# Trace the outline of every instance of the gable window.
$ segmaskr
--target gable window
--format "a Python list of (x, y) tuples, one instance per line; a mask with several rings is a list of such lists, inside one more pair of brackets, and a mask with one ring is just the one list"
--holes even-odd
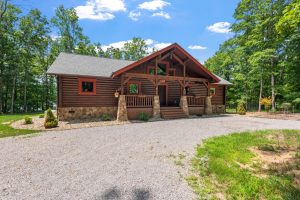
[(214, 96), (216, 93), (216, 88), (212, 88), (214, 87), (210, 88), (210, 96)]
[(127, 90), (128, 88), (128, 93), (133, 95), (134, 94), (140, 94), (141, 92), (141, 83), (139, 82), (129, 82), (128, 85)]
[(83, 78), (79, 78), (79, 94), (82, 95), (92, 95), (96, 94), (96, 79), (89, 79)]

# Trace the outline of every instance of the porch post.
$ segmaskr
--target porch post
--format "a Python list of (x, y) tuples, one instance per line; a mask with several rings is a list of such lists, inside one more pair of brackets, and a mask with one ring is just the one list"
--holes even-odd
[(155, 95), (153, 101), (153, 118), (160, 118), (160, 100), (158, 95)]
[(182, 95), (184, 96), (181, 96), (180, 101), (180, 106), (184, 113), (188, 116), (189, 116), (189, 109), (187, 100), (187, 96), (186, 95)]
[(126, 100), (125, 95), (120, 95), (119, 98), (118, 107), (117, 116), (117, 120), (120, 121), (128, 121), (127, 111)]
[(213, 114), (212, 113), (212, 105), (211, 100), (212, 96), (208, 95), (210, 96), (206, 96), (205, 101), (205, 112), (203, 112), (207, 115)]

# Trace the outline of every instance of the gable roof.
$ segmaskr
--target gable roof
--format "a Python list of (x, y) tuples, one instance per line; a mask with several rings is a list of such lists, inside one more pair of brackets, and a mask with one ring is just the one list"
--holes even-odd
[(219, 82), (220, 80), (219, 78), (212, 73), (206, 68), (197, 60), (186, 51), (179, 45), (176, 43), (173, 44), (168, 46), (156, 52), (137, 61), (117, 71), (113, 73), (112, 77), (114, 77), (118, 76), (123, 73), (136, 67), (143, 63), (148, 61), (160, 55), (161, 54), (166, 52), (172, 49), (176, 49), (180, 51), (182, 53), (196, 65), (198, 69), (202, 71), (207, 75), (212, 78), (215, 82)]
[(226, 80), (221, 77), (217, 76), (219, 75), (213, 74), (220, 79), (220, 81), (216, 83), (212, 83), (215, 85), (232, 85), (232, 83)]
[(104, 58), (82, 55), (67, 53), (60, 53), (54, 62), (50, 67), (47, 72), (47, 74), (54, 75), (73, 75), (88, 76), (92, 76), (111, 77), (112, 73), (133, 63), (135, 61), (120, 60), (116, 59)]
[(181, 47), (175, 43), (163, 49), (141, 59), (137, 61), (133, 61), (114, 59), (99, 57), (83, 55), (68, 53), (60, 53), (56, 59), (47, 71), (47, 74), (52, 75), (70, 75), (102, 77), (115, 77), (149, 60), (154, 58), (162, 53), (163, 53), (175, 48), (177, 49), (192, 61), (194, 62), (198, 69), (205, 73), (216, 82), (212, 84), (225, 85), (232, 85), (231, 83), (224, 79), (211, 72), (207, 69), (199, 62), (188, 53)]

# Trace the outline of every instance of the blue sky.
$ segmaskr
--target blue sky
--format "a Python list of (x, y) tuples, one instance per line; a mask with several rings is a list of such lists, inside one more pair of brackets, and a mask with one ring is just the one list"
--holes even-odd
[(31, 8), (37, 8), (41, 10), (43, 14), (50, 18), (55, 14), (55, 10), (58, 5), (62, 4), (66, 7), (75, 7), (80, 19), (79, 22), (84, 30), (84, 34), (88, 36), (92, 42), (99, 42), (106, 47), (112, 45), (116, 47), (121, 47), (124, 42), (135, 36), (145, 39), (151, 47), (161, 48), (171, 43), (176, 42), (191, 53), (195, 57), (203, 63), (207, 59), (215, 53), (221, 43), (230, 37), (229, 28), (230, 24), (235, 21), (232, 16), (239, 0), (12, 0), (11, 2), (16, 4), (22, 8), (26, 14)]

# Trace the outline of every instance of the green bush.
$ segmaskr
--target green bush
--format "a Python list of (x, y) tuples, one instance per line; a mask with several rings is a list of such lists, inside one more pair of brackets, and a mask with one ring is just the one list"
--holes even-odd
[(31, 117), (27, 116), (25, 116), (24, 121), (25, 124), (32, 124), (33, 122)]
[(57, 127), (58, 123), (59, 122), (55, 119), (56, 120), (46, 122), (44, 123), (44, 127), (47, 128), (52, 128)]
[(300, 108), (300, 98), (296, 98), (296, 99), (292, 101), (294, 102), (292, 102), (294, 106), (298, 109)]
[(101, 115), (101, 120), (104, 121), (111, 121), (112, 117), (108, 114), (105, 113)]
[(149, 121), (150, 117), (147, 113), (141, 112), (140, 114), (139, 112), (138, 118), (139, 120), (143, 121), (147, 122), (145, 121)]
[(292, 103), (283, 102), (285, 103), (282, 103), (280, 107), (284, 110), (286, 111), (290, 109), (292, 105), (290, 104)]
[(44, 114), (40, 114), (39, 117), (40, 118), (44, 118)]
[(243, 101), (239, 101), (237, 107), (237, 113), (241, 115), (245, 115), (246, 113), (245, 102)]
[(51, 109), (49, 108), (46, 112), (45, 120), (44, 125), (45, 128), (53, 128), (57, 126), (58, 124), (58, 122)]

